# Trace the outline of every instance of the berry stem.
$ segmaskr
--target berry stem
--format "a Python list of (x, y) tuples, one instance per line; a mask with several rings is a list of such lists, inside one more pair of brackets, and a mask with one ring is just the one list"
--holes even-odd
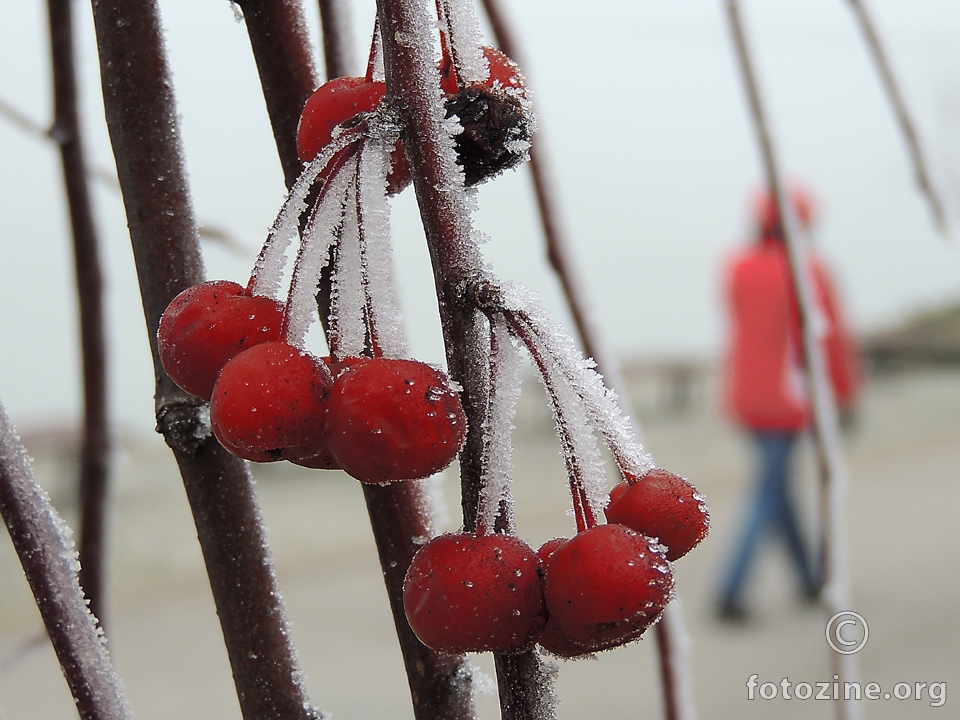
[(318, 191), (322, 195), (329, 184), (329, 179), (335, 176), (350, 157), (350, 153), (345, 153), (341, 158), (340, 153), (361, 139), (363, 129), (358, 127), (345, 130), (312, 161), (305, 167), (290, 189), (259, 253), (247, 284), (247, 291), (252, 294), (275, 296), (280, 286), (286, 250), (293, 238), (299, 236), (301, 216), (308, 209), (307, 200), (314, 192), (318, 177), (328, 169), (328, 179), (321, 184)]
[(372, 81), (376, 73), (378, 61), (382, 53), (382, 49), (380, 35), (380, 24), (379, 17), (375, 16), (374, 21), (374, 26), (370, 48), (368, 55), (364, 79), (368, 82)]
[(95, 226), (78, 112), (74, 49), (72, 4), (67, 0), (48, 0), (48, 10), (54, 96), (54, 121), (50, 136), (56, 139), (59, 147), (72, 233), (79, 308), (84, 410), (78, 481), (80, 513), (79, 546), (81, 584), (102, 627), (106, 625), (107, 606), (106, 569), (107, 542), (106, 523), (110, 466), (110, 438), (107, 396), (107, 350), (104, 330), (103, 289), (98, 233)]
[[(347, 176), (337, 172), (321, 188), (317, 201), (311, 209), (308, 220), (301, 234), (301, 243), (294, 263), (293, 274), (282, 317), (281, 334), (290, 345), (301, 346), (310, 323), (316, 313), (315, 306), (316, 282), (323, 264), (330, 256), (330, 250), (337, 238), (337, 227), (341, 222), (346, 191), (345, 183)], [(308, 307), (314, 310), (306, 317)]]
[(359, 280), (363, 293), (363, 310), (362, 317), (365, 328), (366, 342), (366, 353), (371, 357), (377, 358), (383, 356), (383, 352), (379, 342), (377, 330), (378, 322), (371, 293), (370, 280), (369, 256), (367, 250), (367, 236), (365, 226), (364, 209), (365, 201), (362, 191), (363, 184), (360, 177), (364, 167), (363, 160), (363, 154), (370, 151), (368, 141), (364, 141), (361, 151), (357, 153), (356, 164), (356, 187), (354, 211), (358, 233), (358, 241), (360, 265), (360, 276)]
[(584, 484), (585, 471), (579, 459), (585, 454), (578, 441), (570, 432), (571, 420), (566, 416), (570, 408), (566, 407), (558, 392), (557, 381), (565, 382), (564, 378), (555, 378), (555, 370), (542, 353), (541, 346), (534, 337), (535, 333), (518, 315), (508, 309), (501, 313), (515, 335), (527, 349), (536, 366), (550, 402), (559, 436), (566, 465), (578, 533), (597, 525), (596, 517)]

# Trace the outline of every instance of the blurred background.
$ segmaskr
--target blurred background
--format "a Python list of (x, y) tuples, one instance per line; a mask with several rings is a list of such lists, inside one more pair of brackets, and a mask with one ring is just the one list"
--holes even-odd
[[(795, 603), (775, 552), (757, 572), (758, 617), (745, 628), (717, 625), (711, 611), (713, 587), (739, 519), (738, 506), (751, 473), (749, 447), (719, 414), (715, 372), (726, 331), (719, 276), (724, 259), (752, 237), (751, 194), (761, 181), (760, 164), (720, 2), (609, 1), (602, 6), (554, 0), (503, 3), (514, 22), (549, 161), (574, 261), (605, 343), (621, 364), (645, 440), (659, 463), (689, 476), (706, 494), (715, 520), (710, 540), (677, 566), (678, 587), (690, 630), (696, 700), (701, 717), (828, 717), (829, 703), (746, 701), (746, 678), (829, 681), (821, 615)], [(904, 144), (849, 8), (837, 0), (752, 0), (742, 7), (784, 173), (808, 186), (815, 200), (815, 243), (832, 268), (871, 373), (858, 424), (845, 440), (852, 477), (848, 523), (855, 601), (871, 625), (871, 642), (861, 655), (863, 680), (882, 683), (958, 681), (959, 598), (952, 517), (958, 496), (960, 405), (960, 6), (952, 0), (870, 2), (952, 223), (947, 237), (937, 234), (913, 180)], [(236, 706), (192, 527), (173, 463), (153, 427), (152, 372), (121, 201), (115, 190), (100, 184), (94, 197), (106, 264), (112, 413), (118, 440), (113, 538), (114, 652), (138, 717), (235, 717)], [(72, 519), (73, 452), (80, 412), (75, 289), (59, 162), (54, 145), (26, 131), (7, 115), (0, 117), (0, 248), (0, 397), (37, 463), (37, 472), (68, 519)], [(285, 466), (256, 467), (268, 528), (312, 696), (338, 717), (407, 717), (409, 703), (359, 489), (348, 477), (322, 476)], [(245, 29), (229, 3), (161, 2), (197, 217), (229, 232), (236, 246), (209, 241), (204, 245), (208, 276), (244, 281), (285, 193)], [(69, 717), (71, 702), (47, 647), (23, 652), (41, 628), (7, 542), (0, 547), (0, 718)], [(522, 168), (480, 188), (476, 224), (489, 238), (483, 251), (496, 273), (535, 288), (554, 317), (569, 325), (558, 288), (545, 262), (527, 171)], [(532, 543), (572, 531), (560, 458), (541, 392), (528, 382), (518, 423), (517, 523)], [(651, 640), (588, 662), (562, 664), (560, 717), (655, 717), (658, 700)], [(0, 102), (41, 127), (49, 123), (51, 107), (45, 3), (24, 1), (0, 9)], [(435, 296), (411, 191), (393, 200), (398, 284), (414, 355), (442, 362)], [(88, 162), (112, 172), (89, 8), (75, 3)], [(921, 717), (944, 709), (896, 700), (868, 704), (865, 717)], [(369, 39), (373, 2), (352, 2), (358, 72)], [(808, 452), (802, 459), (805, 517), (811, 530), (815, 501)], [(446, 529), (456, 528), (456, 489), (450, 481), (439, 494)], [(483, 717), (497, 716), (492, 697)]]

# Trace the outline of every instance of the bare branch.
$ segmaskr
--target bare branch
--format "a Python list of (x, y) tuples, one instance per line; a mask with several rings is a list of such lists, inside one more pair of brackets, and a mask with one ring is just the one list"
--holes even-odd
[(0, 512), (6, 525), (81, 718), (85, 720), (126, 720), (133, 717), (128, 709), (96, 620), (87, 607), (77, 574), (77, 557), (67, 528), (50, 503), (49, 499), (34, 477), (24, 449), (17, 438), (2, 405), (0, 405)]
[(156, 333), (161, 314), (175, 294), (203, 279), (202, 264), (182, 158), (182, 147), (171, 82), (162, 41), (156, 3), (137, 0), (93, 1), (107, 123), (116, 159), (134, 254), (157, 382), (156, 401), (158, 427), (176, 457), (191, 506), (244, 718), (248, 720), (314, 720), (321, 715), (308, 704), (289, 634), (250, 476), (244, 462), (226, 452), (213, 438), (203, 403), (186, 395), (164, 373), (157, 354)]
[(930, 178), (924, 156), (914, 124), (876, 28), (866, 7), (861, 0), (848, 0), (867, 45), (907, 146), (918, 187), (927, 200), (937, 229), (945, 236), (948, 230), (946, 216), (941, 199)]
[(72, 7), (70, 0), (48, 0), (54, 94), (54, 124), (49, 135), (58, 143), (71, 223), (79, 305), (84, 413), (79, 472), (80, 520), (79, 538), (80, 580), (95, 615), (105, 627), (107, 610), (106, 569), (106, 525), (110, 456), (107, 392), (107, 353), (104, 329), (103, 286), (98, 239), (94, 221), (79, 120), (76, 77), (74, 67)]

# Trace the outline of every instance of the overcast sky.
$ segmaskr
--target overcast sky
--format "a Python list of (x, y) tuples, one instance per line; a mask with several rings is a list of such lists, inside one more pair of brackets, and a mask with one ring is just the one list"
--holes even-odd
[[(723, 309), (718, 296), (722, 260), (748, 238), (751, 190), (760, 182), (759, 160), (719, 0), (572, 2), (568, 0), (503, 0), (524, 49), (523, 63), (541, 121), (540, 141), (549, 155), (573, 256), (609, 345), (618, 355), (717, 355), (723, 348)], [(818, 201), (817, 243), (835, 270), (856, 329), (867, 331), (899, 320), (918, 310), (960, 300), (960, 232), (946, 240), (934, 233), (926, 205), (914, 187), (905, 149), (847, 4), (841, 0), (751, 0), (742, 6), (785, 173), (808, 184)], [(161, 1), (197, 215), (225, 226), (250, 245), (247, 254), (207, 247), (208, 275), (243, 281), (283, 197), (284, 187), (245, 32), (228, 2)], [(0, 397), (15, 421), (26, 428), (47, 420), (72, 423), (79, 409), (74, 283), (56, 150), (0, 119), (0, 205), (3, 260), (0, 264)], [(956, 0), (873, 0), (870, 4), (918, 124), (925, 148), (956, 225), (960, 225), (960, 5)], [(116, 193), (99, 187), (95, 204), (107, 262), (113, 403), (117, 419), (149, 430), (152, 416), (152, 378), (122, 206)], [(484, 250), (496, 272), (535, 287), (558, 318), (566, 321), (555, 283), (544, 265), (526, 170), (505, 175), (482, 189), (477, 224), (492, 238)], [(6, 2), (0, 12), (0, 98), (44, 124), (51, 114), (44, 2)], [(418, 357), (442, 359), (434, 298), (411, 191), (393, 204), (400, 292), (413, 347)], [(112, 167), (98, 90), (99, 79), (88, 3), (77, 2), (82, 87), (90, 162)], [(358, 59), (370, 30), (372, 1), (354, 5)]]

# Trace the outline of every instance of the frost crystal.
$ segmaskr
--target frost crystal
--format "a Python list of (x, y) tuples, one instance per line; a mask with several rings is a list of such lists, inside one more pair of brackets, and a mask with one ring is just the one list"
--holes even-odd
[(477, 526), (491, 530), (502, 503), (510, 504), (510, 484), (514, 468), (511, 437), (516, 410), (516, 404), (521, 394), (520, 373), (522, 359), (502, 319), (491, 323), (492, 347), (489, 399), (484, 430), (483, 472), (482, 481), (483, 493)]
[(630, 422), (621, 412), (615, 393), (604, 385), (602, 377), (595, 370), (593, 361), (584, 357), (568, 334), (558, 325), (548, 318), (535, 294), (523, 287), (512, 283), (505, 283), (502, 288), (503, 303), (506, 308), (526, 317), (531, 329), (542, 344), (547, 357), (554, 358), (560, 372), (585, 405), (588, 416), (604, 438), (622, 472), (640, 477), (653, 467), (653, 460), (640, 443)]
[(402, 327), (401, 316), (394, 293), (390, 239), (390, 207), (385, 193), (391, 152), (396, 138), (392, 132), (383, 136), (370, 139), (362, 146), (358, 182), (358, 202), (361, 210), (360, 229), (366, 265), (366, 289), (369, 296), (369, 309), (370, 323), (382, 352), (386, 357), (404, 357), (407, 353), (407, 347)]
[(339, 356), (359, 356), (363, 354), (366, 344), (365, 320), (366, 314), (366, 299), (364, 289), (365, 268), (361, 253), (356, 186), (351, 181), (347, 187), (347, 193), (337, 257), (332, 279), (332, 300), (331, 315), (336, 321), (331, 327), (331, 341), (337, 349)]
[(328, 166), (335, 154), (342, 150), (357, 139), (357, 132), (343, 132), (312, 161), (307, 164), (288, 194), (268, 234), (262, 250), (256, 262), (252, 275), (253, 280), (252, 289), (253, 294), (275, 297), (280, 286), (283, 270), (286, 264), (286, 250), (292, 240), (299, 235), (300, 217), (307, 208), (306, 200), (323, 170)]
[(473, 1), (467, 2), (463, 0), (444, 0), (443, 5), (447, 18), (450, 34), (450, 44), (457, 54), (458, 69), (465, 84), (477, 84), (485, 82), (489, 75), (489, 65), (481, 49), (482, 37)]
[(350, 174), (343, 169), (332, 178), (324, 189), (324, 198), (314, 210), (304, 231), (291, 284), (287, 310), (287, 341), (297, 346), (302, 345), (307, 332), (317, 314), (316, 293), (321, 270), (327, 263), (332, 245), (336, 242), (338, 229), (342, 220), (348, 184), (351, 179)]

